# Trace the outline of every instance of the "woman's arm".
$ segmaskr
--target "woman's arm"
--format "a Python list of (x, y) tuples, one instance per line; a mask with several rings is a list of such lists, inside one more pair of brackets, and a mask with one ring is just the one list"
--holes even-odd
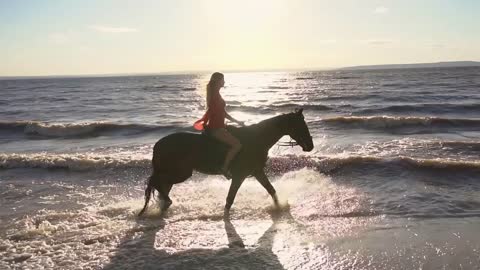
[(229, 113), (225, 111), (225, 113), (226, 119), (227, 119), (238, 124), (242, 126), (245, 126), (244, 122), (237, 120), (234, 118), (229, 114), (227, 114)]

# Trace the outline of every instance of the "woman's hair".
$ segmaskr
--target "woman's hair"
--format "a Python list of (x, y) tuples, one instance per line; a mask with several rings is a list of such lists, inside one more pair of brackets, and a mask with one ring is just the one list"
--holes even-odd
[(218, 72), (214, 72), (211, 76), (210, 80), (207, 85), (206, 89), (207, 95), (206, 100), (207, 104), (206, 102), (207, 109), (209, 106), (210, 100), (213, 94), (213, 91), (217, 91), (221, 88), (218, 86), (220, 81), (224, 78), (224, 75), (223, 74)]

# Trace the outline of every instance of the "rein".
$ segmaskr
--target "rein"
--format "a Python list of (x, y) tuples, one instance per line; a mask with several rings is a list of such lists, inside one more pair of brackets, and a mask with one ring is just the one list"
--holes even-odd
[(292, 139), (291, 138), (289, 142), (279, 142), (277, 143), (278, 147), (282, 146), (283, 147), (289, 147), (287, 146), (293, 147), (297, 145), (299, 145), (296, 141), (292, 141), (294, 140)]
[[(299, 145), (299, 143), (295, 141), (294, 141), (291, 137), (289, 142), (278, 142), (277, 145), (279, 147), (289, 147), (287, 146), (293, 147)], [(311, 135), (310, 138), (312, 138)]]

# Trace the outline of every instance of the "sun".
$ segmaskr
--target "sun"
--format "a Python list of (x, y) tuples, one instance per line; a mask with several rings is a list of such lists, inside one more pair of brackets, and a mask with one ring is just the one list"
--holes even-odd
[(282, 0), (264, 0), (260, 1), (248, 0), (242, 1), (220, 0), (203, 1), (203, 16), (208, 22), (208, 28), (209, 38), (215, 41), (209, 44), (209, 49), (216, 56), (214, 60), (223, 64), (212, 63), (212, 65), (227, 69), (259, 69), (268, 68), (272, 66), (277, 66), (283, 52), (279, 52), (279, 46), (285, 38), (278, 30), (278, 25), (289, 15), (288, 8), (289, 2)]
[(263, 1), (253, 0), (236, 1), (228, 0), (221, 0), (219, 1), (215, 1), (215, 6), (217, 6), (213, 9), (218, 11), (218, 15), (227, 25), (234, 26), (240, 26), (246, 29), (252, 27), (252, 26), (261, 28), (269, 25), (275, 21), (283, 12), (286, 8), (288, 2), (281, 0), (261, 0)]
[(254, 32), (262, 30), (266, 30), (266, 28), (274, 27), (278, 21), (284, 20), (289, 13), (289, 2), (285, 0), (264, 0), (260, 1), (256, 0), (245, 0), (241, 1), (225, 0), (207, 0), (202, 2), (201, 11), (198, 12), (203, 13), (205, 19), (209, 20), (213, 28), (220, 30), (231, 31), (235, 31), (239, 34), (245, 31)]

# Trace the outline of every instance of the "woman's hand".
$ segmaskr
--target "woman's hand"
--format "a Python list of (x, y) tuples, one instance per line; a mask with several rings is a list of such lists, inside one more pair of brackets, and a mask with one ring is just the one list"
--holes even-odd
[(232, 118), (232, 121), (243, 127), (245, 126), (245, 123), (242, 121), (237, 120)]

